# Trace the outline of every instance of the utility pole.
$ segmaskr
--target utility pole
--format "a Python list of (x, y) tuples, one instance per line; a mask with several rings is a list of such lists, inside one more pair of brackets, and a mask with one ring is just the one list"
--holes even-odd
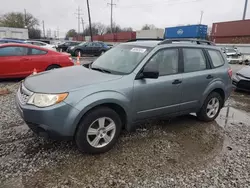
[(246, 16), (247, 8), (248, 4), (248, 0), (245, 0), (245, 3), (243, 15), (243, 20), (245, 20)]
[(27, 16), (26, 9), (24, 9), (24, 28), (27, 28)]
[(59, 39), (59, 27), (57, 27), (57, 39)]
[(201, 11), (201, 15), (199, 24), (202, 24), (202, 22), (204, 11)]
[(77, 39), (79, 39), (80, 30), (81, 16), (82, 15), (84, 14), (81, 13), (82, 9), (81, 11), (80, 6), (78, 6), (77, 13), (74, 13), (77, 15), (78, 23), (78, 32)]
[(43, 32), (44, 38), (46, 38), (45, 33), (45, 31), (44, 20), (42, 22), (43, 28)]
[(90, 9), (89, 4), (89, 0), (87, 0), (88, 16), (89, 18), (89, 26), (91, 38), (91, 42), (93, 42), (93, 36), (92, 31), (91, 20)]
[(83, 34), (83, 38), (84, 36), (84, 22), (83, 18), (81, 18), (82, 24)]
[(110, 5), (111, 9), (111, 25), (110, 23), (111, 29), (111, 33), (113, 33), (113, 6), (117, 5), (113, 3), (113, 0), (111, 0), (111, 2), (107, 4)]

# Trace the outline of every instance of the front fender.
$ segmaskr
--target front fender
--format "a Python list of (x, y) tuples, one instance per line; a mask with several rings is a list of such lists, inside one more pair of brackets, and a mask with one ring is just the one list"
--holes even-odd
[(128, 121), (131, 116), (129, 113), (130, 100), (127, 97), (120, 93), (112, 91), (102, 91), (104, 92), (99, 92), (89, 95), (88, 96), (84, 98), (75, 105), (75, 108), (80, 111), (80, 112), (76, 118), (74, 124), (74, 129), (76, 129), (76, 128), (84, 114), (93, 108), (100, 105), (110, 103), (118, 105), (123, 108), (126, 113)]

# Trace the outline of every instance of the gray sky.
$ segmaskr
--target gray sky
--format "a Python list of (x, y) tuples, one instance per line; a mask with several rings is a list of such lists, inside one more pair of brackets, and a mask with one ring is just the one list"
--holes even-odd
[[(135, 30), (139, 30), (144, 23), (153, 24), (157, 27), (162, 28), (185, 24), (196, 24), (199, 22), (201, 11), (204, 10), (203, 24), (211, 25), (215, 22), (235, 20), (242, 19), (243, 9), (245, 0), (112, 0), (117, 4), (114, 8), (114, 21), (122, 27), (131, 27)], [(0, 0), (0, 12), (1, 14), (12, 11), (24, 11), (24, 9), (31, 13), (41, 21), (44, 20), (46, 29), (56, 30), (59, 26), (60, 33), (60, 37), (63, 37), (68, 30), (72, 28), (77, 30), (78, 24), (75, 13), (78, 6), (81, 7), (85, 24), (88, 22), (86, 0)], [(106, 5), (111, 1), (109, 0), (90, 0), (92, 22), (101, 22), (105, 24), (110, 24), (110, 7)], [(250, 18), (250, 6), (247, 14), (247, 18)]]

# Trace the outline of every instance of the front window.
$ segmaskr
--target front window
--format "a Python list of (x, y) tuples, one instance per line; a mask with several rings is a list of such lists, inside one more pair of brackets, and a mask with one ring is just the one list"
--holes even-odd
[(138, 46), (124, 45), (120, 45), (108, 51), (103, 55), (101, 56), (92, 64), (92, 68), (97, 68), (105, 70), (115, 74), (128, 74), (132, 72), (146, 55), (147, 55), (151, 48)]
[(178, 49), (164, 49), (159, 51), (151, 58), (146, 66), (158, 67), (159, 72), (159, 76), (162, 76), (174, 74), (178, 73)]
[(87, 42), (83, 42), (78, 45), (80, 46), (84, 46), (88, 44)]
[(14, 47), (6, 47), (0, 48), (0, 56), (24, 56), (28, 54), (28, 49), (24, 47), (18, 47), (12, 46)]

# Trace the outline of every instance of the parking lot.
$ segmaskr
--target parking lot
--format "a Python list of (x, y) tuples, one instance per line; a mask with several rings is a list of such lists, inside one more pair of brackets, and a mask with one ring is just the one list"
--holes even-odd
[[(250, 99), (248, 93), (234, 92), (219, 116), (213, 123), (205, 123), (198, 121), (194, 115), (184, 116), (172, 119), (163, 119), (156, 121), (150, 121), (138, 125), (136, 132), (128, 133), (124, 131), (121, 136), (117, 145), (110, 152), (100, 155), (93, 156), (80, 153), (73, 142), (60, 142), (42, 139), (34, 135), (28, 128), (16, 112), (14, 100), (15, 93), (18, 87), (18, 81), (5, 81), (0, 83), (0, 87), (9, 87), (11, 94), (0, 96), (0, 175), (1, 187), (7, 188), (18, 187), (32, 188), (37, 187), (208, 187), (212, 185), (216, 187), (248, 187), (250, 183), (249, 171), (250, 167), (250, 122)], [(242, 67), (242, 65), (232, 65), (234, 73)], [(90, 58), (81, 60), (82, 64), (94, 60)]]

